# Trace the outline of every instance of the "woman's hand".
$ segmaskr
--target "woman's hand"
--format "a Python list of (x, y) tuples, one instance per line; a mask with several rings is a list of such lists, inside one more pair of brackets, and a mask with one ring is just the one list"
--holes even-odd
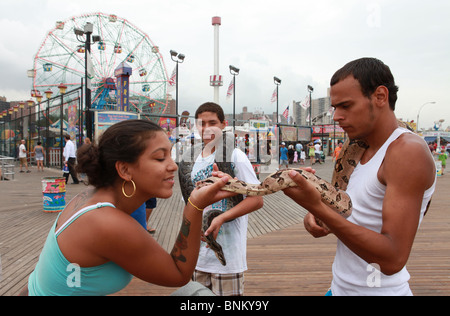
[(228, 198), (232, 196), (237, 195), (237, 193), (226, 191), (221, 189), (228, 181), (232, 177), (227, 174), (219, 171), (216, 164), (213, 165), (213, 171), (212, 175), (221, 179), (222, 180), (210, 185), (199, 188), (195, 188), (191, 193), (190, 198), (191, 202), (199, 208), (203, 209), (208, 206), (214, 203), (223, 199)]

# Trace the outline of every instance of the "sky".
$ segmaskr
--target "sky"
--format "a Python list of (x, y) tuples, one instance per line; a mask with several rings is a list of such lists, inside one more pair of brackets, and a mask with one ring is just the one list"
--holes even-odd
[(420, 110), (419, 127), (432, 128), (435, 121), (444, 119), (443, 128), (450, 126), (450, 21), (450, 1), (446, 0), (333, 0), (280, 0), (276, 1), (258, 0), (79, 0), (75, 1), (41, 0), (23, 0), (7, 1), (1, 0), (0, 5), (0, 94), (9, 101), (30, 99), (31, 81), (25, 72), (33, 67), (33, 59), (48, 32), (55, 27), (55, 21), (63, 21), (82, 14), (100, 12), (126, 19), (146, 33), (155, 45), (159, 46), (169, 77), (175, 65), (168, 51), (175, 50), (186, 55), (185, 62), (179, 65), (179, 110), (193, 113), (200, 104), (213, 100), (213, 88), (209, 86), (209, 76), (214, 73), (214, 29), (211, 22), (213, 16), (221, 16), (219, 55), (219, 72), (223, 77), (224, 85), (220, 89), (220, 102), (226, 113), (232, 113), (232, 98), (226, 99), (226, 91), (232, 78), (228, 65), (233, 65), (241, 70), (236, 79), (236, 111), (240, 112), (244, 105), (250, 111), (261, 110), (268, 114), (276, 111), (276, 104), (270, 101), (275, 85), (272, 77), (276, 76), (283, 81), (279, 87), (279, 114), (293, 101), (302, 101), (307, 95), (307, 84), (314, 87), (313, 98), (326, 97), (330, 79), (334, 72), (350, 61), (362, 57), (377, 57), (389, 66), (399, 87), (396, 114), (398, 118), (416, 121)]

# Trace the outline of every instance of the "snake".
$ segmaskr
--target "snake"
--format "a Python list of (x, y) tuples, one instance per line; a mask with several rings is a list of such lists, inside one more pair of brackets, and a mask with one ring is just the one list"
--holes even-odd
[[(364, 142), (355, 140), (347, 140), (344, 144), (338, 157), (335, 164), (331, 183), (308, 171), (298, 168), (290, 168), (276, 171), (268, 176), (259, 184), (250, 184), (232, 177), (222, 188), (222, 190), (237, 193), (241, 196), (263, 196), (277, 192), (287, 188), (297, 186), (293, 179), (289, 176), (289, 172), (293, 170), (299, 173), (318, 190), (321, 196), (321, 200), (332, 209), (345, 218), (351, 215), (352, 207), (351, 199), (345, 191), (351, 174), (363, 155), (368, 146)], [(226, 259), (221, 246), (210, 233), (205, 239), (208, 246), (214, 253), (222, 265), (226, 266)], [(202, 228), (204, 232), (209, 228), (213, 219), (222, 213), (221, 211), (211, 210), (203, 216)], [(213, 176), (200, 181), (196, 182), (195, 186), (199, 188), (212, 185), (221, 179)], [(317, 223), (325, 228), (326, 226), (323, 222), (316, 218)]]
[[(321, 196), (321, 200), (332, 209), (345, 218), (351, 215), (352, 207), (351, 199), (345, 191), (351, 174), (363, 155), (368, 146), (362, 141), (348, 139), (344, 144), (338, 157), (335, 164), (331, 183), (310, 172), (300, 168), (289, 168), (276, 171), (268, 176), (259, 184), (250, 184), (232, 177), (222, 188), (222, 190), (238, 193), (238, 196), (263, 196), (277, 192), (287, 188), (297, 186), (293, 179), (289, 176), (289, 172), (293, 170), (299, 173), (318, 190)], [(215, 254), (220, 263), (224, 266), (226, 265), (226, 259), (221, 246), (214, 238), (212, 233), (204, 238), (208, 246)], [(203, 216), (202, 229), (205, 232), (210, 226), (213, 219), (222, 213), (222, 211), (216, 210), (210, 210)], [(221, 179), (213, 176), (200, 181), (196, 181), (195, 186), (199, 188), (212, 185)], [(327, 226), (322, 222), (316, 218), (317, 223), (325, 228)]]
[[(352, 173), (354, 169), (360, 161), (369, 145), (363, 141), (358, 139), (351, 139), (347, 138), (335, 162), (331, 183), (324, 180), (314, 174), (303, 169), (295, 168), (290, 168), (276, 171), (268, 176), (259, 184), (249, 184), (243, 181), (233, 178), (228, 181), (222, 189), (228, 191), (237, 193), (241, 196), (262, 196), (274, 193), (297, 185), (289, 175), (289, 171), (293, 170), (299, 173), (321, 193), (321, 199), (326, 205), (345, 218), (349, 217), (352, 212), (352, 202), (350, 197), (345, 191), (347, 187)], [(214, 251), (216, 256), (222, 265), (226, 265), (226, 260), (221, 245), (210, 235), (205, 238), (209, 248)], [(211, 211), (203, 216), (203, 232), (208, 229), (213, 219), (221, 213), (220, 211)], [(195, 186), (200, 187), (211, 185), (220, 180), (218, 177), (209, 177), (196, 183)], [(397, 120), (398, 126), (412, 130), (408, 125), (400, 120)], [(316, 217), (316, 222), (320, 225), (326, 228), (325, 224)]]
[[(259, 184), (249, 184), (243, 181), (236, 179), (231, 179), (221, 188), (223, 190), (249, 196), (262, 196), (278, 192), (287, 188), (297, 186), (296, 182), (291, 178), (289, 174), (291, 170), (298, 172), (310, 183), (314, 186), (317, 191), (321, 194), (321, 199), (324, 203), (344, 217), (347, 217), (351, 214), (352, 204), (351, 200), (347, 193), (334, 186), (330, 183), (322, 179), (314, 174), (303, 169), (293, 168), (286, 168), (288, 169), (279, 170), (269, 175)], [(221, 181), (219, 177), (209, 177), (209, 178), (196, 182), (196, 186), (200, 188), (206, 186), (211, 185), (219, 181)]]

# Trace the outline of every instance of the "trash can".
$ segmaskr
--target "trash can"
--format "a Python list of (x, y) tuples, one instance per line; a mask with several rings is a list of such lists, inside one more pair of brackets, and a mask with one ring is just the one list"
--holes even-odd
[(442, 162), (440, 161), (435, 161), (436, 170), (437, 176), (442, 176)]
[(66, 189), (65, 178), (61, 177), (44, 177), (42, 180), (43, 204), (43, 208), (44, 212), (59, 212), (63, 210), (65, 206), (65, 197)]

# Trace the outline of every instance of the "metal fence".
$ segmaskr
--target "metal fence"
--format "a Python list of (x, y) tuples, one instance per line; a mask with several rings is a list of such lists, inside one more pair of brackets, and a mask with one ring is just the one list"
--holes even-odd
[(8, 115), (3, 117), (0, 121), (0, 155), (14, 158), (18, 158), (18, 150), (21, 140), (25, 140), (25, 145), (28, 152), (28, 159), (33, 163), (33, 154), (35, 146), (40, 142), (44, 148), (45, 154), (44, 165), (48, 167), (55, 166), (62, 166), (63, 160), (62, 154), (64, 145), (63, 138), (65, 134), (69, 134), (79, 145), (82, 141), (83, 129), (83, 117), (84, 117), (82, 97), (82, 87), (80, 87), (54, 97), (49, 98), (39, 103), (23, 103), (14, 109), (8, 110)]

